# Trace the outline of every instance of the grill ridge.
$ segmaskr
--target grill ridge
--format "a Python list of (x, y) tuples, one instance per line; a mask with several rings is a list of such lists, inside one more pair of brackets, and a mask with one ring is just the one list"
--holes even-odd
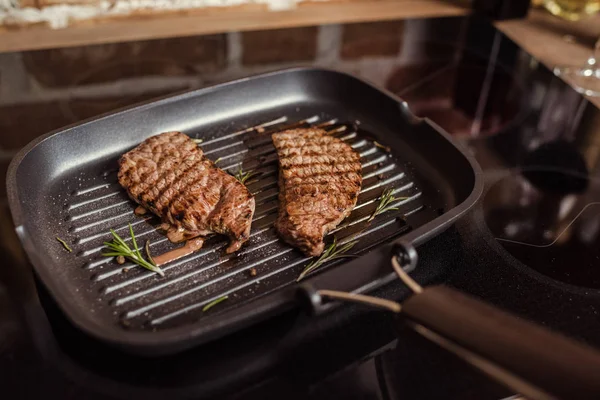
[[(132, 225), (137, 237), (150, 240), (150, 246), (156, 254), (174, 247), (155, 228), (160, 222), (157, 217), (148, 215), (141, 217), (133, 215), (134, 204), (116, 182), (115, 170), (106, 171), (100, 177), (104, 182), (94, 182), (89, 187), (73, 191), (65, 209), (71, 232), (75, 237), (73, 243), (84, 269), (88, 270), (92, 289), (97, 291), (101, 302), (108, 305), (121, 320), (126, 320), (129, 330), (176, 325), (177, 317), (196, 310), (226, 294), (232, 298), (218, 307), (223, 309), (249, 297), (267, 293), (283, 285), (292, 283), (309, 259), (279, 239), (272, 225), (277, 217), (278, 175), (277, 155), (269, 137), (271, 133), (297, 127), (317, 126), (348, 143), (360, 153), (363, 172), (363, 186), (356, 206), (351, 215), (328, 235), (336, 235), (340, 244), (360, 238), (355, 248), (359, 253), (373, 245), (368, 236), (375, 233), (389, 238), (410, 229), (402, 217), (419, 211), (424, 208), (420, 202), (421, 192), (401, 168), (401, 162), (361, 135), (361, 131), (356, 124), (341, 123), (335, 118), (323, 120), (318, 114), (298, 121), (290, 121), (286, 115), (252, 127), (204, 140), (200, 144), (205, 154), (214, 160), (220, 159), (218, 166), (227, 171), (233, 172), (242, 166), (247, 171), (251, 169), (258, 173), (247, 185), (256, 198), (256, 208), (250, 240), (237, 254), (221, 255), (227, 240), (217, 237), (208, 238), (202, 250), (162, 266), (167, 276), (161, 278), (132, 264), (116, 265), (113, 259), (101, 256), (102, 242), (110, 239), (109, 228), (115, 229), (128, 243), (128, 223)], [(393, 204), (400, 209), (379, 216), (370, 224), (366, 224), (375, 207), (379, 196), (386, 187), (391, 187), (394, 194), (408, 197)], [(273, 287), (266, 284), (271, 278), (284, 282)], [(257, 276), (249, 276), (248, 271), (254, 268), (262, 270)]]
[[(231, 289), (225, 293), (202, 302), (192, 304), (186, 307), (171, 313), (162, 316), (151, 321), (151, 325), (157, 325), (188, 311), (201, 307), (218, 298), (221, 296), (230, 294), (257, 281), (259, 279), (254, 279), (235, 288)], [(360, 235), (354, 236), (341, 241), (340, 244), (344, 244), (352, 240), (358, 239), (377, 230), (384, 228), (389, 225), (394, 223), (394, 220), (390, 220), (378, 225), (371, 229), (364, 232)], [(287, 265), (271, 273), (272, 274), (278, 273), (291, 268), (303, 262), (310, 260), (310, 257), (304, 257), (295, 262)], [(278, 257), (284, 254), (292, 251), (292, 249), (288, 249), (271, 257), (272, 258)], [(270, 275), (267, 275), (261, 278), (263, 279)]]

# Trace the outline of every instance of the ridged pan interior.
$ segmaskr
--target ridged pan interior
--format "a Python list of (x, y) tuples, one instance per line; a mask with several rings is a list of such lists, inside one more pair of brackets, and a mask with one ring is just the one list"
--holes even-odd
[[(311, 260), (278, 238), (273, 225), (278, 213), (277, 156), (269, 134), (293, 127), (318, 126), (351, 145), (361, 155), (363, 184), (357, 205), (350, 216), (339, 227), (329, 234), (329, 241), (334, 235), (340, 244), (355, 240), (359, 241), (350, 253), (358, 254), (385, 238), (394, 236), (409, 229), (405, 218), (423, 209), (422, 193), (402, 166), (402, 161), (360, 129), (360, 125), (315, 115), (294, 121), (284, 116), (241, 130), (214, 137), (193, 136), (202, 140), (200, 144), (207, 157), (218, 161), (218, 166), (234, 175), (241, 167), (245, 171), (252, 170), (257, 174), (246, 183), (255, 197), (257, 205), (249, 242), (236, 254), (225, 254), (226, 239), (216, 236), (209, 239), (202, 250), (162, 266), (166, 276), (161, 277), (130, 263), (119, 265), (113, 259), (102, 256), (103, 242), (111, 239), (109, 229), (113, 229), (129, 242), (128, 225), (132, 225), (139, 243), (149, 240), (152, 253), (156, 255), (177, 247), (158, 231), (159, 219), (150, 215), (138, 216), (133, 213), (136, 204), (129, 199), (116, 180), (116, 168), (77, 177), (86, 183), (68, 194), (65, 203), (65, 222), (68, 228), (67, 238), (89, 279), (88, 287), (98, 293), (98, 299), (111, 310), (119, 324), (130, 329), (159, 329), (180, 324), (203, 317), (202, 307), (226, 294), (229, 298), (209, 312), (216, 312), (293, 283), (301, 271)], [(405, 198), (392, 204), (399, 209), (378, 216), (373, 222), (366, 222), (377, 206), (379, 196), (388, 188), (394, 189), (394, 196)]]

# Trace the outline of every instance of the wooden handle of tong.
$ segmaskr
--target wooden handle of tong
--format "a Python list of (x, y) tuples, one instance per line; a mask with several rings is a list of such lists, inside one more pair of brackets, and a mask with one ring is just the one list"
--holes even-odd
[(421, 293), (415, 295), (402, 303), (402, 314), (409, 319), (412, 327), (420, 334), (459, 356), (479, 369), (528, 398), (535, 399), (600, 399), (600, 353), (596, 350), (505, 312), (472, 297), (445, 286), (434, 286), (422, 289)]
[(401, 268), (399, 259), (393, 256), (392, 265), (398, 276), (415, 294), (403, 302), (401, 311), (415, 331), (465, 360), (493, 378), (530, 399), (600, 399), (600, 354), (597, 350), (510, 314), (470, 296), (445, 286), (421, 287)]

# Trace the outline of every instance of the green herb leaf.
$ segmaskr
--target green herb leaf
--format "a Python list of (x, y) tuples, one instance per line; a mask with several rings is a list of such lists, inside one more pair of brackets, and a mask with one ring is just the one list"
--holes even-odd
[(105, 242), (104, 245), (111, 251), (106, 253), (102, 253), (103, 256), (112, 257), (116, 257), (123, 256), (136, 264), (153, 272), (155, 272), (164, 277), (164, 272), (158, 267), (150, 257), (149, 248), (149, 241), (146, 242), (146, 250), (151, 262), (144, 259), (138, 247), (137, 243), (131, 224), (129, 224), (129, 229), (134, 249), (131, 249), (127, 244), (114, 230), (110, 230), (113, 237), (112, 242)]
[(207, 304), (202, 308), (202, 312), (206, 312), (207, 311), (216, 305), (228, 299), (228, 296), (226, 295), (219, 298), (218, 298)]
[(150, 240), (147, 240), (145, 244), (145, 249), (147, 257), (151, 264), (155, 266), (155, 267), (157, 266), (156, 263), (153, 258), (150, 251)]
[(243, 184), (247, 181), (252, 177), (256, 176), (257, 174), (254, 170), (250, 170), (246, 172), (244, 172), (240, 164), (240, 167), (238, 171), (234, 176), (239, 182)]
[(129, 248), (128, 246), (115, 231), (111, 229), (110, 231), (115, 239), (116, 244), (114, 245), (121, 245), (125, 247)]
[(409, 197), (394, 197), (392, 189), (386, 189), (382, 194), (379, 199), (379, 203), (373, 213), (367, 221), (367, 222), (371, 222), (376, 216), (385, 212), (399, 209), (396, 207), (390, 205), (397, 201), (405, 200)]
[(376, 147), (380, 148), (389, 153), (390, 151), (391, 153), (391, 148), (388, 146), (386, 146), (376, 141), (373, 142)]
[(64, 240), (58, 237), (55, 238), (63, 245), (63, 246), (69, 253), (73, 252), (73, 251)]
[(339, 258), (356, 257), (355, 255), (348, 255), (344, 254), (352, 248), (358, 241), (354, 241), (348, 242), (338, 247), (337, 238), (336, 240), (335, 236), (333, 241), (317, 259), (308, 264), (296, 280), (297, 282), (303, 279), (307, 275), (323, 265), (328, 262)]
[(141, 258), (141, 254), (138, 247), (133, 230), (131, 224), (129, 224), (129, 229), (133, 245), (135, 250), (135, 254), (140, 258)]

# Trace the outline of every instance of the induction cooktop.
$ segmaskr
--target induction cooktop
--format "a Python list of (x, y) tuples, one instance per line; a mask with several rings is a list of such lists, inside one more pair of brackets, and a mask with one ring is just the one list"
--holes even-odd
[[(418, 96), (422, 87), (441, 85), (449, 76), (454, 78), (453, 96), (446, 99), (444, 106), (417, 99), (411, 107), (423, 116), (428, 116), (450, 132), (474, 153), (483, 168), (486, 179), (486, 189), (482, 202), (484, 224), (500, 247), (533, 276), (547, 277), (554, 283), (573, 289), (579, 288), (600, 289), (600, 167), (599, 157), (600, 133), (598, 109), (496, 31), (475, 37), (471, 32), (483, 32), (476, 23), (467, 28), (466, 49), (477, 48), (481, 51), (464, 52), (458, 62), (448, 67), (447, 71), (406, 91), (401, 88), (397, 92), (407, 97)], [(488, 43), (490, 58), (480, 58), (483, 42)]]

